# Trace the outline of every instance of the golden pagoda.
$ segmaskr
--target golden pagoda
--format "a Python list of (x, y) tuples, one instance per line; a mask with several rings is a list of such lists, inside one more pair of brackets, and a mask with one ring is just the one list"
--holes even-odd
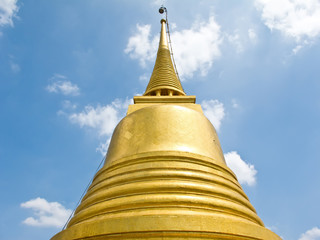
[(109, 147), (104, 165), (96, 174), (92, 183), (65, 229), (54, 236), (51, 240), (77, 240), (81, 239), (92, 240), (117, 239), (131, 240), (135, 239), (170, 240), (181, 239), (196, 240), (205, 239), (278, 240), (282, 238), (266, 228), (240, 186), (234, 173), (227, 167), (215, 129), (208, 119), (204, 115), (200, 105), (196, 104), (196, 96), (187, 96), (184, 91), (174, 69), (168, 45), (166, 29), (166, 20), (161, 20), (161, 33), (159, 47), (155, 64), (150, 81), (143, 96), (135, 96), (133, 105), (129, 106), (127, 114), (120, 122), (115, 129)]

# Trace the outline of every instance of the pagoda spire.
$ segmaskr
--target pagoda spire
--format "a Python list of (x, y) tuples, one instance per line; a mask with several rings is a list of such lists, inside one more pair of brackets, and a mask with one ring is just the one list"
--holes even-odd
[(166, 20), (162, 18), (161, 23), (161, 31), (158, 51), (156, 60), (152, 74), (148, 85), (144, 94), (144, 96), (171, 96), (176, 95), (184, 96), (186, 95), (183, 89), (180, 81), (175, 71), (172, 61), (168, 44), (166, 28)]

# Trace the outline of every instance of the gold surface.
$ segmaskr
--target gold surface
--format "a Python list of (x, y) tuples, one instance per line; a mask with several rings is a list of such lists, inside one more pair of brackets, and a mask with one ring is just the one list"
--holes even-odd
[(186, 107), (197, 111), (201, 113), (202, 113), (201, 105), (197, 104), (189, 104), (191, 103), (195, 103), (196, 101), (196, 97), (194, 96), (135, 96), (134, 99), (134, 105), (130, 105), (128, 108), (127, 115), (133, 112), (143, 108), (148, 107), (152, 105), (167, 104), (173, 104)]
[[(67, 240), (86, 239), (91, 240), (114, 239), (151, 239), (155, 240), (172, 239), (187, 239), (191, 240), (210, 239), (220, 240), (225, 239), (270, 240), (280, 240), (281, 238), (265, 227), (252, 206), (233, 173), (226, 165), (217, 134), (211, 123), (204, 115), (200, 106), (195, 103), (195, 96), (163, 96), (143, 96), (134, 98), (134, 104), (129, 106), (127, 116), (121, 120), (115, 129), (110, 143), (104, 166), (97, 172), (92, 183), (75, 212), (66, 229), (54, 236), (51, 240)], [(164, 43), (160, 41), (160, 48)]]
[(160, 38), (159, 47), (155, 64), (149, 83), (144, 94), (145, 96), (150, 95), (151, 96), (160, 95), (170, 95), (170, 93), (174, 95), (185, 95), (181, 84), (175, 72), (171, 59), (170, 51), (169, 51), (166, 33), (166, 22), (163, 18), (161, 21), (161, 31)]
[(172, 104), (162, 104), (158, 105), (152, 105), (136, 111), (129, 115), (120, 122), (114, 131), (107, 155), (108, 162), (112, 162), (121, 158), (132, 155), (146, 152), (161, 151), (175, 151), (188, 152), (206, 156), (224, 163), (224, 158), (220, 147), (218, 138), (212, 124), (200, 113), (185, 107)]
[(205, 239), (281, 239), (276, 235), (265, 228), (231, 170), (226, 165), (216, 132), (211, 124), (202, 113), (186, 106), (195, 104), (186, 102), (184, 106), (169, 103), (163, 104), (151, 103), (146, 106), (127, 115), (118, 125), (114, 131), (108, 152), (105, 165), (96, 175), (89, 189), (68, 225), (67, 229), (54, 236), (51, 240), (77, 239)]
[(194, 96), (134, 96), (134, 102), (135, 104), (146, 103), (196, 103), (196, 97)]

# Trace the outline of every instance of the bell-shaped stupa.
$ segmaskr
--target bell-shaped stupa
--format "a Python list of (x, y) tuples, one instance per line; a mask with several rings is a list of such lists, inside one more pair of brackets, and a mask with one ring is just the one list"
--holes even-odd
[(170, 240), (179, 239), (198, 240), (203, 239), (280, 240), (281, 238), (265, 227), (239, 184), (235, 175), (226, 165), (217, 134), (212, 124), (204, 115), (200, 105), (195, 103), (195, 96), (186, 96), (173, 66), (168, 45), (165, 20), (161, 20), (161, 34), (159, 48), (155, 65), (151, 78), (144, 95), (134, 97), (134, 104), (129, 106), (127, 116), (122, 119), (115, 129), (109, 147), (104, 166), (97, 172), (92, 183), (65, 229), (54, 236), (51, 240), (77, 240), (81, 239), (92, 240), (114, 239), (129, 240), (137, 239)]

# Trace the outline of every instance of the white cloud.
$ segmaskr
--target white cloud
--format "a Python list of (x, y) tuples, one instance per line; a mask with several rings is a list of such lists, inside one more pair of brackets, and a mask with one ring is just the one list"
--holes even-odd
[[(200, 22), (194, 23), (190, 29), (185, 29), (181, 31), (173, 31), (171, 34), (172, 44), (174, 56), (178, 70), (181, 79), (191, 78), (195, 72), (200, 72), (201, 76), (205, 76), (215, 60), (219, 58), (221, 54), (219, 48), (222, 41), (220, 27), (212, 15), (207, 22)], [(156, 53), (159, 40), (159, 35), (151, 37), (150, 35), (151, 25), (142, 25), (144, 26), (137, 25), (137, 33), (130, 37), (125, 52), (133, 59), (139, 59), (141, 66), (145, 67), (147, 62), (154, 62), (155, 60)]]
[(302, 234), (300, 238), (298, 239), (301, 240), (320, 240), (320, 229), (317, 227), (315, 227), (311, 229)]
[(105, 156), (108, 150), (109, 145), (111, 140), (111, 136), (108, 138), (107, 138), (106, 142), (104, 142), (100, 143), (98, 147), (97, 146), (96, 151), (100, 152), (103, 156)]
[(132, 99), (127, 99), (123, 100), (117, 99), (110, 104), (103, 106), (99, 105), (95, 107), (89, 105), (85, 107), (83, 111), (79, 113), (74, 113), (69, 116), (70, 121), (75, 124), (78, 124), (81, 128), (84, 127), (95, 129), (97, 133), (100, 137), (106, 137), (108, 138), (106, 142), (101, 143), (97, 149), (99, 151), (104, 155), (107, 151), (110, 140), (111, 135), (114, 129), (118, 123), (124, 116), (129, 104), (132, 104)]
[(298, 53), (303, 47), (303, 44), (298, 44), (292, 51), (292, 52), (294, 55)]
[(99, 104), (95, 109), (94, 107), (89, 105), (85, 107), (84, 111), (70, 115), (70, 119), (72, 123), (75, 123), (80, 125), (80, 127), (84, 127), (84, 126), (92, 128), (97, 129), (100, 135), (107, 135), (111, 134), (119, 119), (118, 116), (118, 112), (116, 108), (112, 105), (100, 106)]
[(39, 197), (26, 202), (20, 204), (20, 207), (33, 210), (34, 217), (29, 217), (24, 220), (23, 223), (30, 226), (43, 227), (61, 227), (65, 224), (72, 212), (72, 210), (66, 208), (57, 202), (49, 202), (45, 199)]
[(286, 35), (293, 38), (298, 42), (305, 40), (312, 40), (320, 35), (320, 0), (256, 0), (256, 6), (261, 12), (261, 17), (265, 25), (271, 30), (277, 30)]
[(205, 100), (201, 102), (201, 104), (202, 108), (205, 115), (211, 122), (216, 129), (217, 130), (219, 130), (221, 125), (221, 121), (222, 121), (225, 115), (225, 112), (223, 104), (217, 100)]
[(237, 28), (239, 29), (235, 29), (232, 33), (224, 32), (224, 38), (230, 45), (234, 47), (236, 53), (240, 54), (244, 52), (247, 49), (253, 46), (257, 43), (258, 39), (256, 32), (253, 28), (245, 29)]
[(220, 57), (221, 53), (219, 47), (222, 42), (220, 27), (213, 17), (212, 15), (207, 22), (202, 22), (193, 24), (191, 28), (185, 30), (172, 32), (171, 36), (174, 55), (179, 73), (182, 79), (185, 78), (191, 78), (195, 72), (200, 71), (201, 76), (205, 76), (215, 60)]
[(140, 64), (142, 67), (146, 67), (146, 62), (151, 61), (155, 59), (157, 49), (157, 45), (159, 37), (153, 37), (153, 39), (150, 38), (151, 25), (144, 25), (140, 26), (138, 23), (136, 26), (137, 30), (136, 34), (130, 37), (126, 48), (124, 51), (133, 59), (139, 59)]
[(245, 184), (249, 186), (251, 186), (255, 185), (256, 181), (256, 177), (257, 171), (254, 166), (254, 165), (247, 163), (243, 160), (242, 160), (240, 156), (237, 152), (233, 151), (225, 154), (224, 155), (227, 165), (236, 175), (240, 184)]
[(80, 94), (80, 90), (78, 86), (77, 85), (72, 83), (64, 76), (59, 74), (55, 74), (50, 80), (52, 83), (47, 86), (46, 89), (49, 92), (58, 93), (62, 93), (63, 95), (67, 95), (76, 96)]
[(0, 27), (6, 25), (13, 26), (13, 18), (16, 17), (16, 13), (18, 12), (17, 0), (0, 0)]

